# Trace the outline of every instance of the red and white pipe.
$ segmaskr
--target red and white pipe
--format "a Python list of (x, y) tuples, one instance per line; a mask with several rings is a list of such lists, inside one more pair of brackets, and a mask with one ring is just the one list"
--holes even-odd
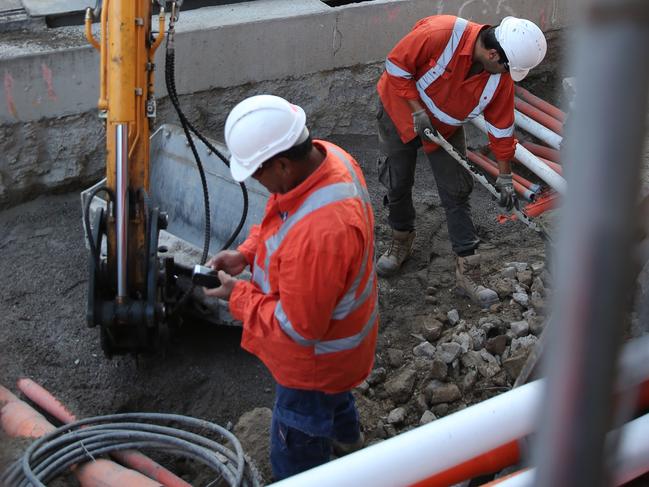
[[(567, 184), (564, 178), (541, 161), (533, 154), (519, 143), (516, 146), (515, 158), (538, 176), (557, 192), (565, 195)], [(480, 116), (472, 120), (473, 124), (486, 134), (488, 133), (484, 118)]]
[(546, 101), (538, 97), (522, 87), (518, 85), (515, 85), (515, 94), (523, 100), (558, 120), (563, 124), (566, 120), (566, 115), (563, 111)]
[[(540, 186), (525, 179), (516, 174), (512, 173), (513, 179), (513, 183), (515, 191), (529, 201), (534, 201), (536, 197), (536, 193), (540, 190)], [(490, 175), (493, 177), (497, 177), (499, 173), (498, 165), (490, 159), (472, 151), (467, 151), (467, 158)]]
[[(619, 430), (608, 434), (607, 443), (616, 442), (618, 435), (620, 439), (615, 459), (612, 485), (618, 486), (629, 482), (648, 472), (649, 472), (649, 413), (628, 423)], [(486, 484), (488, 486), (509, 487), (528, 487), (534, 485), (536, 469), (527, 469)]]

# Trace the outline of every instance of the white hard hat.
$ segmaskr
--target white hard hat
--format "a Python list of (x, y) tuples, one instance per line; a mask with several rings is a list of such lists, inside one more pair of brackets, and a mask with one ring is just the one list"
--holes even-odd
[(534, 68), (542, 61), (545, 56), (547, 48), (547, 43), (544, 35), (538, 26), (529, 20), (509, 16), (504, 18), (501, 22), (495, 29), (495, 36), (503, 50), (509, 62), (509, 71), (511, 76), (514, 81), (519, 81), (525, 78), (530, 69)]
[(270, 95), (256, 95), (243, 100), (233, 108), (226, 119), (225, 128), (225, 141), (231, 155), (230, 160), (230, 169), (233, 179), (239, 182), (243, 181), (253, 174), (263, 162), (277, 154), (307, 139), (309, 133), (305, 125), (306, 117), (303, 109), (278, 96)]

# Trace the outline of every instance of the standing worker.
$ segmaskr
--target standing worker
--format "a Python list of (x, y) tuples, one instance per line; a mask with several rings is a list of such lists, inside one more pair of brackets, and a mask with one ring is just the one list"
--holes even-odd
[(509, 210), (516, 204), (510, 164), (515, 152), (514, 125), (514, 81), (520, 81), (543, 60), (546, 52), (546, 40), (540, 29), (529, 20), (507, 17), (496, 27), (474, 23), (455, 16), (440, 15), (423, 18), (388, 54), (384, 71), (377, 86), (381, 104), (377, 117), (380, 150), (383, 156), (379, 162), (379, 179), (388, 191), (384, 201), (389, 210), (388, 220), (393, 232), (391, 246), (378, 260), (377, 271), (380, 276), (393, 276), (410, 254), (415, 236), (415, 213), (412, 198), (417, 151), (422, 145), (432, 168), (441, 201), (446, 214), (449, 236), (456, 259), (457, 291), (485, 308), (498, 301), (496, 292), (482, 286), (480, 274), (480, 255), (476, 253), (479, 241), (470, 213), (469, 197), (473, 187), (473, 180), (470, 174), (439, 146), (429, 141), (424, 134), (425, 130), (437, 131), (462, 153), (467, 153), (463, 124), (484, 112), (490, 147), (497, 159), (500, 173), (496, 181), (501, 196), (499, 204)]
[[(367, 377), (373, 365), (378, 323), (377, 282), (374, 263), (374, 218), (363, 175), (357, 162), (345, 151), (331, 143), (311, 138), (305, 124), (305, 113), (301, 108), (273, 95), (258, 95), (241, 101), (228, 115), (225, 126), (225, 141), (231, 153), (230, 167), (233, 178), (240, 183), (251, 176), (271, 192), (261, 224), (253, 227), (247, 239), (238, 249), (218, 252), (208, 263), (219, 275), (221, 286), (205, 294), (229, 300), (231, 314), (243, 323), (242, 347), (262, 360), (277, 382), (271, 429), (271, 463), (275, 480), (282, 479), (327, 462), (332, 453), (346, 453), (363, 446), (359, 418), (351, 390)], [(249, 265), (252, 270), (252, 282), (233, 278)]]

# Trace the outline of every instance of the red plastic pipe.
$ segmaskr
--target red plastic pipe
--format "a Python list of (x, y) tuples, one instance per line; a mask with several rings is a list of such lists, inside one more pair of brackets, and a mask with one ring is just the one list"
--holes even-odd
[(414, 484), (410, 487), (443, 487), (455, 484), (471, 478), (490, 473), (496, 472), (516, 463), (520, 460), (520, 449), (517, 441), (512, 441), (483, 454)]
[(530, 142), (523, 142), (522, 146), (538, 157), (542, 157), (555, 163), (561, 163), (560, 155), (560, 151), (553, 148)]
[(524, 211), (527, 216), (532, 218), (540, 215), (546, 211), (556, 208), (560, 196), (556, 193), (550, 193), (540, 197), (534, 202), (527, 205), (526, 206)]
[(515, 94), (528, 103), (548, 114), (562, 123), (565, 123), (566, 119), (566, 115), (563, 111), (551, 104), (533, 94), (520, 86), (515, 85)]
[[(540, 189), (540, 185), (532, 182), (518, 174), (517, 174), (512, 171), (512, 175), (515, 182), (516, 181), (520, 184), (534, 193), (537, 193)], [(496, 177), (499, 172), (499, 168), (497, 162), (491, 159), (485, 155), (477, 152), (471, 152), (474, 156), (481, 159), (493, 167), (497, 170)]]
[(545, 112), (537, 108), (523, 100), (515, 96), (515, 108), (553, 132), (562, 136), (563, 134), (563, 124), (561, 122)]
[[(167, 487), (191, 487), (191, 485), (183, 480), (167, 469), (140, 452), (133, 450), (111, 452), (111, 456), (128, 467), (133, 469), (161, 483)], [(66, 424), (74, 422), (78, 419), (55, 397), (51, 393), (35, 382), (30, 379), (24, 378), (18, 381), (18, 388), (31, 400), (45, 411), (60, 421)]]

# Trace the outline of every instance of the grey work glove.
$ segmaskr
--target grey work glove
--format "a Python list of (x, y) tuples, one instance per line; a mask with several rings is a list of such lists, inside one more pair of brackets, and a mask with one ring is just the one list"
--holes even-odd
[(431, 141), (424, 133), (425, 129), (429, 129), (436, 136), (437, 132), (432, 125), (431, 121), (426, 111), (422, 109), (412, 113), (414, 127), (414, 131), (425, 141)]
[(513, 179), (512, 174), (499, 174), (495, 184), (496, 188), (500, 194), (499, 205), (510, 211), (516, 206), (518, 206), (517, 196), (516, 195), (513, 184)]

